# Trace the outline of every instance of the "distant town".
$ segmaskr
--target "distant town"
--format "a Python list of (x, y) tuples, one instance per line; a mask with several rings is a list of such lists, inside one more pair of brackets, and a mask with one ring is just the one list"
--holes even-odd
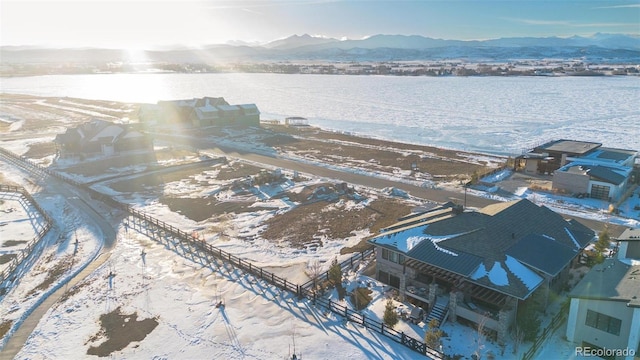
[(256, 63), (244, 62), (212, 65), (203, 63), (141, 63), (109, 62), (100, 64), (92, 63), (76, 63), (54, 64), (49, 63), (7, 64), (0, 65), (0, 76), (21, 76), (44, 75), (125, 73), (263, 73), (296, 74), (355, 75), (427, 76), (623, 76), (640, 74), (640, 65), (620, 64), (593, 64), (578, 60), (525, 60), (501, 63), (468, 62), (463, 60), (421, 62), (417, 61), (362, 62), (324, 62), (316, 63), (308, 61), (298, 62), (270, 62)]

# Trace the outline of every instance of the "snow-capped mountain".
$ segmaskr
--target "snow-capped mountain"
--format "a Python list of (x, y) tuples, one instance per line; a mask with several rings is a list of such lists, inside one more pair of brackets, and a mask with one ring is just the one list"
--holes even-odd
[[(360, 40), (341, 40), (304, 34), (292, 36), (261, 45), (238, 42), (206, 46), (199, 49), (180, 48), (146, 51), (146, 58), (149, 62), (192, 63), (235, 61), (247, 62), (313, 60), (320, 61), (383, 61), (464, 59), (468, 61), (509, 61), (521, 59), (579, 59), (595, 62), (609, 62), (635, 64), (640, 63), (640, 36), (598, 33), (590, 37), (573, 36), (568, 38), (552, 37), (539, 38), (529, 37), (508, 38), (468, 41), (435, 39), (417, 35), (376, 35)], [(1, 47), (2, 63), (39, 63), (125, 61), (124, 52), (117, 50), (95, 49), (54, 49), (11, 47)]]

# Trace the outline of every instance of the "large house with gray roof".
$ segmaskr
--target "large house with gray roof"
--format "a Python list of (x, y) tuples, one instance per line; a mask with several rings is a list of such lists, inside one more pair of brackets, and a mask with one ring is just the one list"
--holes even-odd
[(153, 152), (153, 143), (151, 138), (132, 124), (118, 124), (98, 119), (97, 118), (73, 128), (67, 129), (65, 133), (58, 134), (54, 140), (57, 156), (61, 158), (84, 156), (93, 156), (97, 155), (108, 156), (134, 151), (141, 152)]
[(377, 256), (376, 275), (379, 280), (399, 290), (399, 296), (429, 310), (443, 313), (438, 320), (442, 322), (448, 316), (453, 322), (460, 318), (475, 323), (485, 322), (485, 328), (493, 331), (500, 343), (505, 343), (519, 303), (535, 297), (542, 307), (547, 300), (550, 289), (560, 289), (564, 284), (570, 267), (587, 244), (594, 239), (594, 232), (575, 220), (568, 220), (547, 208), (524, 199), (490, 205), (477, 211), (466, 211), (450, 202), (434, 209), (401, 218), (396, 224), (381, 230), (381, 234), (368, 241), (375, 246)]
[(253, 126), (259, 126), (260, 116), (260, 112), (255, 104), (248, 104), (230, 105), (223, 97), (204, 97), (184, 100), (160, 101), (156, 104), (147, 104), (141, 105), (138, 115), (139, 119), (144, 123), (150, 126), (161, 125), (179, 125), (185, 127), (189, 127), (198, 128), (212, 126), (238, 126), (242, 127)]
[[(607, 259), (602, 263), (593, 267), (569, 294), (571, 302), (567, 325), (566, 336), (568, 341), (583, 349), (587, 348), (602, 352), (610, 358), (625, 359), (637, 359), (640, 354), (640, 229), (627, 229), (618, 237), (619, 247), (616, 258)], [(608, 348), (610, 353), (604, 353)]]
[(620, 199), (628, 189), (632, 180), (632, 176), (637, 155), (637, 151), (600, 147), (580, 157), (574, 158), (568, 157), (566, 164), (554, 171), (552, 187), (554, 189), (576, 194), (588, 194), (590, 197), (614, 202)]

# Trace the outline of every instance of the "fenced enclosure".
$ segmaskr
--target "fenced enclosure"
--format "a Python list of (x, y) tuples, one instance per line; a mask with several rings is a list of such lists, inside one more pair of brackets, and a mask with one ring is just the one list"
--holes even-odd
[[(365, 328), (375, 331), (416, 352), (434, 359), (441, 359), (445, 356), (437, 350), (428, 347), (424, 342), (396, 330), (377, 320), (366, 317), (362, 314), (343, 305), (317, 294), (313, 289), (314, 281), (320, 281), (328, 279), (328, 271), (301, 285), (292, 282), (236, 256), (210, 244), (177, 227), (148, 215), (128, 204), (122, 203), (68, 176), (36, 164), (29, 160), (4, 149), (0, 148), (0, 155), (21, 168), (40, 176), (50, 175), (86, 191), (94, 199), (126, 212), (131, 217), (137, 219), (138, 224), (129, 220), (128, 224), (137, 226), (139, 230), (153, 233), (152, 239), (159, 241), (166, 239), (181, 245), (182, 256), (190, 256), (193, 261), (196, 257), (202, 261), (210, 261), (217, 259), (278, 288), (296, 295), (298, 299), (308, 299), (314, 304)], [(373, 249), (368, 249), (353, 256), (339, 264), (342, 272), (348, 268), (353, 269), (373, 255)], [(146, 229), (142, 229), (143, 224)]]
[(10, 278), (13, 273), (31, 254), (40, 241), (47, 233), (51, 229), (53, 222), (49, 215), (44, 211), (27, 190), (21, 187), (17, 186), (0, 184), (0, 192), (5, 193), (14, 193), (19, 194), (20, 198), (27, 204), (25, 207), (33, 206), (45, 220), (44, 225), (39, 228), (35, 236), (27, 242), (26, 246), (17, 253), (16, 256), (11, 259), (7, 268), (0, 272), (0, 284), (2, 284), (5, 280)]

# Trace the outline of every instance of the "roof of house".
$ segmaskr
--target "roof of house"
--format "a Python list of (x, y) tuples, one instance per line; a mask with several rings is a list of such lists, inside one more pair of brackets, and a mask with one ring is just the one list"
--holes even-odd
[(559, 140), (555, 140), (537, 147), (536, 148), (537, 151), (544, 150), (551, 152), (554, 152), (570, 154), (577, 154), (575, 155), (585, 154), (601, 146), (601, 143), (579, 141), (573, 140), (561, 139)]
[(198, 107), (194, 109), (197, 118), (201, 120), (206, 119), (216, 119), (220, 117), (220, 113), (218, 108), (211, 106), (207, 106), (205, 107)]
[(622, 241), (640, 241), (640, 228), (628, 228), (623, 231), (623, 232), (617, 239), (617, 240)]
[(571, 292), (569, 296), (573, 298), (607, 300), (625, 302), (628, 307), (640, 307), (640, 261), (628, 260), (620, 260), (615, 259), (607, 259), (602, 263), (594, 266), (576, 286)]
[(610, 166), (590, 163), (578, 160), (570, 163), (557, 170), (557, 171), (566, 172), (581, 173), (587, 175), (592, 179), (616, 185), (622, 184), (629, 175), (632, 169), (629, 167), (613, 165)]
[(619, 173), (614, 169), (610, 167), (604, 166), (586, 166), (588, 169), (588, 173), (590, 177), (606, 182), (613, 184), (618, 185), (622, 184), (627, 177)]
[(261, 113), (260, 112), (255, 104), (239, 104), (238, 106), (242, 111), (243, 115), (258, 115)]
[[(444, 222), (433, 224), (430, 228), (433, 234), (440, 234), (447, 233), (453, 227), (463, 226), (468, 229), (472, 225), (479, 230), (474, 233), (468, 233), (447, 241), (447, 246), (456, 249), (463, 250), (484, 258), (502, 257), (510, 247), (526, 236), (533, 234), (549, 237), (568, 247), (577, 249), (585, 247), (593, 237), (587, 228), (567, 221), (560, 215), (543, 206), (539, 206), (525, 199), (489, 205), (477, 212), (482, 216), (468, 216), (473, 213), (463, 213), (457, 222)], [(538, 247), (538, 253), (544, 256), (544, 250)], [(460, 221), (465, 223), (459, 225)]]
[(504, 260), (498, 261), (483, 261), (470, 277), (473, 282), (503, 293), (522, 299), (526, 299), (543, 283), (544, 279), (535, 272), (511, 256), (505, 256)]
[(215, 107), (224, 112), (236, 112), (240, 110), (240, 107), (236, 105), (219, 105)]
[(88, 141), (90, 142), (99, 141), (103, 142), (105, 141), (113, 143), (117, 140), (117, 138), (126, 130), (120, 125), (115, 124), (111, 124), (104, 127), (94, 134)]
[[(578, 251), (575, 247), (569, 247), (545, 235), (535, 234), (531, 234), (522, 238), (508, 249), (507, 248), (506, 254), (515, 258), (526, 265), (551, 276), (556, 276), (576, 255)], [(539, 247), (546, 250), (545, 256), (539, 256)]]
[[(558, 214), (543, 206), (539, 206), (525, 199), (514, 201), (490, 205), (476, 212), (450, 213), (443, 217), (435, 216), (428, 220), (399, 228), (392, 226), (386, 229), (393, 229), (370, 240), (370, 243), (403, 252), (410, 258), (465, 276), (471, 281), (524, 300), (542, 282), (542, 278), (536, 274), (534, 270), (555, 275), (571, 261), (594, 237), (593, 231), (576, 221), (567, 221)], [(439, 213), (435, 210), (431, 213)]]
[(62, 144), (77, 143), (83, 145), (91, 142), (108, 143), (113, 144), (124, 138), (131, 139), (144, 137), (145, 135), (138, 131), (130, 124), (116, 124), (106, 121), (98, 119), (94, 119), (86, 123), (79, 125), (74, 128), (70, 128), (63, 134), (58, 134), (54, 141)]
[(599, 161), (609, 162), (617, 164), (621, 164), (636, 156), (637, 156), (637, 151), (631, 150), (613, 148), (609, 148), (601, 147), (594, 151), (585, 155), (580, 157), (580, 159), (591, 159)]

